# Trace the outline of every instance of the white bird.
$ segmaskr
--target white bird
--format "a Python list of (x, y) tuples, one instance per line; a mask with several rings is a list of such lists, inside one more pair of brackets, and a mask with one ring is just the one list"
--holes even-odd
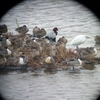
[(28, 58), (25, 56), (21, 56), (19, 59), (19, 64), (22, 65), (26, 65), (28, 62)]
[(85, 35), (79, 35), (77, 36), (71, 41), (71, 45), (77, 46), (76, 47), (78, 50), (78, 45), (79, 45), (83, 44), (86, 40), (87, 38), (91, 38)]
[(73, 68), (73, 70), (75, 70), (75, 66), (80, 66), (78, 65), (82, 66), (83, 64), (82, 60), (78, 59), (74, 59), (66, 61), (66, 63), (68, 66), (72, 66)]
[(49, 33), (46, 34), (45, 37), (47, 39), (50, 41), (56, 42), (56, 37), (58, 33), (57, 30), (58, 32), (58, 28), (56, 26), (54, 29), (53, 27), (53, 32)]

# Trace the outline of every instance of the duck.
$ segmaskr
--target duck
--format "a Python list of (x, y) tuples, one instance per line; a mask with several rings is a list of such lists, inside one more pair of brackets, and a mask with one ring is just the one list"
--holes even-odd
[(63, 42), (58, 42), (56, 45), (59, 56), (59, 57), (64, 58), (65, 58), (66, 54), (66, 44)]
[(36, 26), (35, 26), (33, 30), (33, 35), (35, 38), (36, 34), (38, 34), (40, 32), (40, 28)]
[(0, 55), (3, 56), (8, 56), (12, 54), (11, 50), (7, 48), (2, 47), (1, 49), (0, 47)]
[(57, 58), (58, 57), (58, 53), (57, 49), (51, 49), (49, 53), (50, 56)]
[(10, 46), (11, 45), (11, 41), (7, 38), (7, 39), (4, 37), (0, 37), (0, 45), (3, 46)]
[(17, 31), (19, 33), (23, 35), (29, 31), (29, 30), (26, 25), (23, 25), (23, 26), (16, 28), (15, 31)]
[(68, 41), (63, 35), (61, 38), (59, 38), (57, 42), (62, 42), (66, 44)]
[(97, 34), (94, 38), (96, 44), (100, 44), (100, 36), (98, 35)]
[(0, 41), (6, 41), (6, 36), (5, 38), (2, 34), (0, 37)]
[(19, 65), (26, 65), (28, 62), (28, 58), (25, 56), (21, 55), (19, 58), (19, 63), (18, 61)]
[(85, 42), (87, 38), (91, 38), (86, 35), (78, 35), (69, 43), (72, 45), (76, 46), (76, 49), (79, 49), (79, 47), (77, 47)]
[(36, 26), (33, 30), (33, 36), (37, 38), (40, 38), (46, 35), (46, 30), (43, 28), (41, 28), (41, 29)]
[(56, 37), (58, 34), (58, 29), (59, 28), (55, 27), (53, 28), (53, 32), (49, 33), (46, 34), (45, 37), (47, 39), (51, 42), (56, 42)]
[(90, 47), (91, 51), (91, 53), (92, 53), (96, 56), (98, 53), (97, 49), (94, 47)]
[(67, 48), (66, 50), (66, 54), (68, 57), (72, 57), (73, 54), (74, 57), (78, 57), (79, 59), (80, 56), (77, 50), (76, 50), (72, 48)]
[(7, 25), (3, 24), (5, 25), (0, 25), (0, 35), (2, 35), (2, 33), (6, 33), (8, 30)]
[(73, 70), (75, 70), (75, 66), (81, 66), (82, 69), (83, 61), (81, 59), (77, 58), (74, 59), (66, 60), (66, 64), (69, 66), (72, 66)]
[(30, 52), (31, 57), (35, 60), (39, 57), (40, 57), (41, 54), (39, 48), (35, 49), (33, 48)]
[(6, 37), (7, 38), (11, 37), (13, 33), (11, 32), (5, 32), (7, 33), (2, 33), (2, 37)]
[(7, 58), (7, 65), (12, 65), (17, 66), (18, 64), (19, 57), (17, 57), (18, 55), (18, 53), (16, 57), (14, 54), (5, 58)]
[(94, 56), (96, 56), (98, 52), (96, 48), (94, 47), (89, 47), (85, 48), (81, 48), (76, 51), (78, 52), (81, 59), (90, 60), (94, 58), (96, 57)]
[(0, 57), (0, 65), (6, 64), (7, 60), (6, 57)]

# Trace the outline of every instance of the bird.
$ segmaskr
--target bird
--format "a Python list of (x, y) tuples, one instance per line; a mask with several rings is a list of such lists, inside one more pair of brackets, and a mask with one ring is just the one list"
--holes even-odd
[(11, 50), (7, 48), (1, 47), (0, 50), (0, 55), (3, 56), (8, 56), (12, 54)]
[(94, 47), (90, 47), (92, 53), (96, 56), (98, 53), (97, 49)]
[(45, 36), (45, 38), (49, 40), (49, 41), (56, 42), (56, 37), (58, 34), (58, 29), (59, 28), (55, 27), (54, 26), (53, 31), (52, 33), (47, 33)]
[(94, 47), (88, 47), (86, 48), (81, 48), (77, 50), (79, 54), (79, 56), (81, 59), (85, 59), (88, 60), (92, 59), (96, 57), (98, 52), (96, 48)]
[(28, 62), (28, 58), (27, 57), (22, 55), (22, 56), (19, 57), (19, 63), (18, 61), (19, 65), (26, 65)]
[(62, 42), (66, 44), (68, 41), (63, 35), (61, 38), (58, 39), (60, 40), (56, 41), (61, 43)]
[(14, 30), (21, 34), (24, 34), (28, 32), (29, 30), (26, 25), (24, 25), (22, 26), (17, 28)]
[(40, 28), (36, 26), (35, 26), (33, 30), (33, 36), (35, 36), (39, 31), (40, 33)]
[(45, 36), (46, 34), (46, 32), (44, 28), (41, 28), (40, 32), (38, 33), (37, 34), (38, 39), (39, 38)]
[(2, 33), (6, 33), (8, 30), (7, 25), (3, 24), (5, 25), (0, 25), (0, 35), (2, 35)]
[(76, 46), (76, 49), (78, 49), (78, 46), (82, 44), (86, 41), (87, 38), (91, 38), (85, 35), (79, 35), (77, 36), (72, 40), (70, 44)]
[(45, 63), (48, 64), (54, 64), (55, 62), (54, 58), (51, 56), (49, 56), (45, 59)]
[(46, 32), (44, 28), (42, 28), (40, 29), (39, 27), (35, 26), (35, 28), (33, 30), (33, 37), (40, 38), (46, 35)]
[(74, 72), (75, 69), (75, 66), (80, 66), (78, 65), (82, 66), (83, 65), (83, 61), (82, 60), (78, 58), (79, 59), (74, 59), (66, 60), (66, 64), (69, 66), (72, 66)]
[(6, 37), (5, 37), (1, 35), (0, 37), (0, 41), (2, 41), (6, 40)]
[(100, 44), (100, 35), (96, 35), (94, 38), (96, 44)]
[(3, 37), (0, 37), (0, 47), (3, 46), (10, 46), (11, 45), (11, 41), (7, 38)]
[(97, 47), (90, 47), (91, 51), (95, 58), (99, 58), (100, 56), (97, 49), (95, 48)]
[(0, 65), (6, 64), (7, 60), (6, 57), (0, 57)]

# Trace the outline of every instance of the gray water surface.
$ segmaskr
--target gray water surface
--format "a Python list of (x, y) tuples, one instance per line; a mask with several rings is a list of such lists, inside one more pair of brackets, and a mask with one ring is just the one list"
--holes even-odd
[[(7, 100), (93, 100), (95, 99), (97, 94), (99, 93), (98, 90), (100, 90), (100, 65), (94, 65), (95, 68), (92, 70), (88, 70), (86, 69), (82, 70), (81, 69), (79, 73), (69, 73), (69, 71), (63, 71), (49, 72), (42, 70), (38, 70), (34, 72), (29, 71), (24, 73), (20, 72), (11, 72), (4, 74), (5, 73), (0, 74), (0, 91)], [(80, 47), (87, 47), (94, 46), (95, 44), (94, 40), (94, 36), (100, 34), (100, 24), (97, 19), (91, 11), (84, 7), (80, 4), (71, 0), (28, 0), (26, 1), (21, 3), (17, 6), (12, 9), (3, 17), (1, 22), (0, 23), (1, 24), (7, 24), (9, 31), (14, 33), (12, 34), (16, 34), (15, 29), (17, 27), (16, 22), (16, 18), (18, 19), (18, 23), (19, 23), (21, 27), (24, 23), (29, 29), (29, 34), (32, 34), (32, 31), (35, 26), (37, 26), (41, 28), (45, 28), (47, 32), (53, 31), (52, 30), (52, 28), (56, 26), (58, 27), (59, 31), (57, 38), (58, 39), (63, 36), (65, 36), (68, 40), (66, 47), (69, 48), (71, 47), (74, 48), (73, 46), (69, 44), (72, 39), (76, 36), (80, 34), (84, 34), (90, 36), (90, 40), (89, 38), (84, 44), (80, 45)], [(99, 45), (97, 49), (100, 49)]]

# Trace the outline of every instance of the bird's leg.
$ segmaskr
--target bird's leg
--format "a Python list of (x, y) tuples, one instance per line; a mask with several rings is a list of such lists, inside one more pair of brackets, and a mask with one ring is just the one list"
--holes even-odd
[(74, 66), (72, 66), (73, 68), (73, 70), (75, 70)]
[(79, 48), (77, 44), (76, 48), (78, 51)]

